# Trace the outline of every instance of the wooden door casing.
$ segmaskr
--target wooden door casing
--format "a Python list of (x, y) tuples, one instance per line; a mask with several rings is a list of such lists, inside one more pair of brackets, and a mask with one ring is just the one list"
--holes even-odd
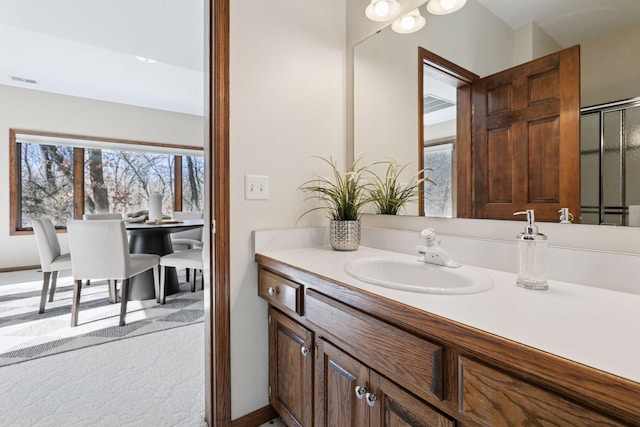
[(473, 125), (474, 218), (514, 219), (513, 212), (534, 208), (537, 219), (544, 221), (557, 221), (559, 208), (568, 207), (572, 213), (580, 212), (579, 111), (579, 45), (478, 80), (472, 83)]

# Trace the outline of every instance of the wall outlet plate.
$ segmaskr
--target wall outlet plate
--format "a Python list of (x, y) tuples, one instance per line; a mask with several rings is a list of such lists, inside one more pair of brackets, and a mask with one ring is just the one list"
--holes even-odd
[(245, 200), (267, 200), (269, 197), (269, 177), (264, 175), (245, 175)]

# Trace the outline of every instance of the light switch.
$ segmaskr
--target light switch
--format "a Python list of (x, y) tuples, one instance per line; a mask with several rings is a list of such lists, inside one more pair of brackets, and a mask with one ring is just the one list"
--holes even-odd
[(267, 200), (269, 197), (269, 177), (262, 175), (245, 175), (245, 200)]

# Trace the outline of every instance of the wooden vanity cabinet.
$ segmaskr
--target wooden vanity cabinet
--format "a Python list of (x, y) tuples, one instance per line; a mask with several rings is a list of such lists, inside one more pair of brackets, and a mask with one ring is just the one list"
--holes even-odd
[(558, 426), (640, 426), (640, 384), (441, 318), (314, 275), (279, 262), (258, 256), (261, 266), (259, 270), (259, 294), (269, 302), (270, 402), (289, 427), (298, 426), (510, 426), (533, 425)]
[(289, 427), (300, 426), (311, 426), (313, 414), (313, 357), (314, 333), (273, 308), (269, 308), (269, 393), (270, 402), (273, 407), (282, 417)]
[(403, 426), (426, 427), (453, 427), (455, 423), (423, 401), (409, 393), (391, 381), (323, 339), (317, 339), (316, 380), (315, 426), (331, 427), (342, 426), (399, 427)]

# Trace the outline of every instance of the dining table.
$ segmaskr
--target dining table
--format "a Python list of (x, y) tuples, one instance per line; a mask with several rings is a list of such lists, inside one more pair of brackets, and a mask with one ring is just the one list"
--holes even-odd
[[(139, 253), (156, 254), (162, 256), (174, 252), (170, 237), (171, 233), (204, 227), (204, 220), (200, 219), (168, 220), (149, 222), (125, 222), (126, 229), (129, 236), (129, 253)], [(129, 300), (156, 299), (152, 269), (131, 278), (129, 293)], [(179, 292), (179, 286), (176, 269), (169, 266), (166, 273), (165, 294), (169, 295)]]

